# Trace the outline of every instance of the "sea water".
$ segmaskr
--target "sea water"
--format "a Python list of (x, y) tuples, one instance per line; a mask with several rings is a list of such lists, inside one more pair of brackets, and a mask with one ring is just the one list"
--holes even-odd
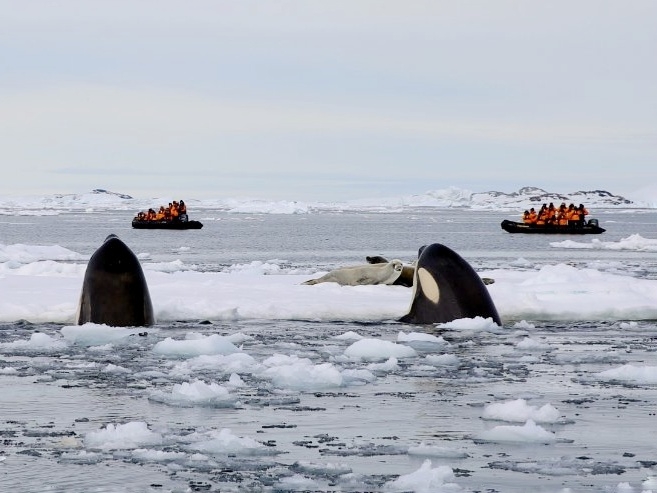
[[(657, 474), (656, 435), (657, 387), (602, 382), (589, 377), (615, 363), (655, 364), (654, 322), (532, 322), (495, 331), (437, 331), (390, 322), (376, 323), (241, 320), (220, 322), (201, 320), (158, 324), (108, 349), (82, 345), (25, 350), (18, 346), (0, 352), (0, 471), (0, 490), (13, 492), (264, 491), (392, 491), (395, 478), (419, 470), (428, 458), (434, 468), (444, 464), (454, 470), (453, 485), (442, 485), (428, 491), (623, 491), (624, 482), (640, 491), (642, 483)], [(504, 233), (499, 224), (508, 214), (462, 210), (420, 210), (379, 213), (352, 212), (289, 215), (239, 214), (202, 210), (193, 217), (205, 223), (201, 231), (132, 230), (125, 212), (70, 213), (51, 216), (7, 216), (0, 218), (0, 244), (59, 245), (89, 257), (109, 233), (115, 233), (136, 252), (149, 252), (148, 262), (166, 262), (181, 258), (205, 272), (220, 271), (235, 264), (273, 260), (292, 269), (310, 272), (363, 263), (367, 254), (412, 261), (421, 245), (439, 241), (457, 251), (478, 270), (512, 268), (522, 258), (537, 266), (565, 262), (581, 267), (597, 261), (614, 262), (629, 275), (657, 279), (657, 261), (651, 252), (552, 249), (549, 243), (571, 238)], [(374, 378), (344, 387), (276, 389), (249, 371), (248, 364), (185, 366), (185, 361), (154, 352), (153, 347), (167, 338), (182, 340), (191, 332), (202, 336), (243, 334), (242, 348), (254, 361), (263, 362), (272, 357), (308, 358), (316, 365), (330, 363), (354, 370), (355, 379), (364, 366), (339, 359), (349, 342), (337, 338), (352, 331), (364, 337), (395, 340), (400, 331), (423, 330), (438, 337), (432, 342), (414, 341), (417, 361), (367, 367)], [(560, 418), (540, 425), (555, 436), (553, 441), (506, 442), (486, 439), (486, 433), (502, 423), (481, 418), (488, 404), (521, 399), (557, 407)], [(606, 211), (596, 215), (607, 232), (599, 238), (615, 242), (636, 233), (651, 238), (657, 230), (657, 213)], [(242, 375), (228, 400), (201, 405), (163, 400), (175, 385), (196, 380), (226, 384), (233, 373)], [(90, 437), (110, 424), (117, 427), (144, 423), (157, 438), (134, 446), (96, 447)], [(63, 327), (57, 324), (36, 325), (20, 321), (0, 326), (0, 344), (28, 340), (35, 333), (55, 336)], [(240, 444), (233, 452), (207, 448), (221, 430)], [(424, 364), (422, 358), (439, 353), (448, 356), (444, 363)], [(119, 443), (141, 431), (123, 428)], [(258, 442), (259, 448), (238, 441), (245, 436)]]

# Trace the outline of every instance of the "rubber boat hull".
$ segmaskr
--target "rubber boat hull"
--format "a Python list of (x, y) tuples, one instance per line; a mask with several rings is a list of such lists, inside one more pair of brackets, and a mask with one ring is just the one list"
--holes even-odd
[(180, 220), (158, 221), (145, 221), (136, 219), (132, 219), (132, 227), (136, 229), (166, 229), (177, 230), (200, 229), (204, 226), (201, 222), (194, 220)]
[(596, 234), (600, 234), (606, 231), (604, 228), (600, 228), (596, 219), (590, 219), (587, 223), (582, 226), (568, 226), (546, 225), (530, 225), (518, 222), (507, 220), (503, 220), (501, 224), (502, 229), (510, 233), (541, 234), (565, 234), (569, 235)]

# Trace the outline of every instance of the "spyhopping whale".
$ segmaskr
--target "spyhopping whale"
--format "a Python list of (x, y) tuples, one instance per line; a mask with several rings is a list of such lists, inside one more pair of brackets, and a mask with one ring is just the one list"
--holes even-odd
[(78, 326), (89, 322), (114, 326), (151, 326), (154, 322), (153, 308), (147, 284), (139, 261), (133, 252), (115, 234), (110, 234), (90, 258), (85, 272), (76, 320)]
[(482, 279), (464, 259), (451, 249), (441, 244), (436, 243), (421, 248), (415, 268), (412, 299), (408, 313), (400, 318), (400, 322), (418, 324), (430, 324), (450, 322), (457, 319), (474, 317), (491, 318), (498, 325), (502, 325), (498, 312)]

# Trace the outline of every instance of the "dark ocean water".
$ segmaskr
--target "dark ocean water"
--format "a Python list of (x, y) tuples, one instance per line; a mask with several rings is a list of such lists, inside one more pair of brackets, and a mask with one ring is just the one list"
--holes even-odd
[[(657, 366), (655, 322), (533, 322), (529, 328), (441, 333), (448, 344), (441, 347), (419, 345), (417, 361), (401, 361), (393, 370), (376, 372), (375, 382), (319, 391), (281, 391), (245, 370), (237, 406), (172, 406), (149, 398), (157, 391), (194, 378), (225, 383), (234, 369), (200, 366), (183, 375), (174, 370), (181, 361), (154, 354), (153, 345), (167, 337), (182, 339), (191, 331), (204, 335), (244, 333), (252, 338), (243, 343), (244, 351), (260, 362), (276, 353), (361, 369), (337, 358), (348, 344), (333, 337), (353, 330), (364, 337), (394, 339), (402, 327), (395, 323), (372, 324), (258, 320), (214, 323), (189, 322), (157, 325), (145, 335), (128, 338), (109, 353), (75, 345), (53, 350), (0, 349), (0, 375), (0, 491), (24, 492), (261, 491), (385, 491), (396, 477), (417, 471), (426, 459), (453, 468), (455, 487), (427, 491), (497, 491), (501, 492), (618, 491), (622, 482), (641, 492), (642, 482), (657, 474), (656, 424), (657, 386), (596, 381), (594, 373), (627, 363)], [(363, 260), (373, 254), (412, 261), (421, 245), (440, 241), (458, 252), (478, 270), (504, 268), (520, 257), (538, 266), (566, 261), (580, 267), (596, 261), (615, 262), (629, 275), (657, 279), (657, 256), (654, 252), (554, 249), (548, 243), (570, 238), (504, 234), (498, 224), (510, 215), (490, 212), (421, 210), (399, 213), (335, 213), (296, 215), (251, 215), (204, 211), (194, 216), (206, 225), (199, 231), (133, 231), (125, 213), (103, 212), (41, 216), (0, 216), (0, 244), (58, 245), (89, 256), (110, 232), (117, 234), (135, 251), (148, 251), (154, 263), (178, 259), (180, 247), (190, 246), (188, 262), (215, 272), (237, 263), (277, 259), (294, 268), (326, 269)], [(557, 435), (555, 443), (493, 443), (476, 439), (481, 432), (504, 423), (481, 419), (486, 404), (520, 398), (539, 404), (549, 403), (559, 410), (560, 420), (542, 426)], [(163, 438), (140, 454), (131, 449), (97, 450), (85, 444), (85, 435), (111, 423), (145, 422)], [(608, 231), (598, 239), (614, 243), (635, 233), (647, 238), (657, 238), (657, 212), (602, 212), (595, 215)], [(202, 454), (194, 448), (192, 435), (225, 429), (265, 444), (267, 453)], [(35, 331), (56, 336), (62, 326), (19, 322), (0, 325), (0, 344), (28, 339)], [(432, 366), (421, 363), (425, 355), (440, 353), (458, 357), (458, 366)], [(546, 345), (542, 348), (519, 349), (517, 343), (528, 335)], [(408, 453), (421, 443), (433, 447), (428, 455)], [(119, 372), (98, 371), (109, 364), (128, 370)], [(294, 486), (295, 473), (306, 479)]]

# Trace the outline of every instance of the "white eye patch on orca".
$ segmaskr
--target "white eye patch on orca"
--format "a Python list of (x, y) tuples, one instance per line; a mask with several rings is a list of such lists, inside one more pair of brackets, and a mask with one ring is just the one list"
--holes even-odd
[(438, 285), (433, 277), (429, 271), (424, 268), (420, 268), (417, 273), (417, 277), (420, 284), (422, 288), (422, 291), (427, 298), (435, 304), (437, 304), (439, 300), (440, 296), (440, 291)]

